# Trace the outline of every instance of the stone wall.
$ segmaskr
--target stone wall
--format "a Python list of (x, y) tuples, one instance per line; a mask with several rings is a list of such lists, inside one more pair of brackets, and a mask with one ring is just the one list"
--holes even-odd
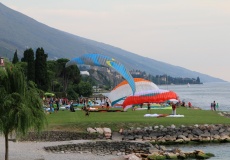
[[(201, 142), (230, 142), (230, 125), (205, 125), (183, 126), (177, 127), (174, 125), (164, 127), (164, 126), (160, 125), (158, 126), (153, 126), (141, 128), (132, 128), (124, 130), (121, 130), (119, 136), (120, 140), (127, 141), (147, 141), (152, 143), (163, 144), (178, 143)], [(110, 132), (108, 137), (108, 132), (102, 131), (104, 129), (100, 129), (96, 128), (92, 133), (92, 128), (88, 130), (87, 128), (88, 132), (82, 133), (77, 132), (57, 131), (43, 132), (40, 134), (36, 134), (32, 132), (25, 137), (20, 139), (22, 141), (58, 141), (79, 140), (90, 140), (95, 139), (99, 140), (108, 139), (114, 139), (114, 133)]]
[(130, 140), (148, 141), (153, 143), (166, 144), (171, 142), (176, 143), (200, 142), (230, 142), (230, 126), (228, 125), (203, 125), (185, 126), (175, 127), (177, 126), (173, 125), (165, 127), (161, 125), (159, 126), (140, 128), (131, 128), (127, 130), (123, 130), (121, 133), (123, 137), (122, 139), (127, 141)]
[(78, 140), (88, 140), (99, 139), (103, 139), (103, 135), (101, 135), (97, 133), (85, 133), (77, 132), (59, 131), (46, 131), (39, 134), (32, 132), (28, 133), (25, 137), (20, 138), (19, 141), (61, 141)]

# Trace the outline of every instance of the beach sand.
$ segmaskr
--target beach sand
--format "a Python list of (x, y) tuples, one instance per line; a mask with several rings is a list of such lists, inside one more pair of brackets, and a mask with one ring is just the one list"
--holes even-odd
[[(71, 141), (51, 142), (17, 142), (9, 141), (9, 160), (114, 160), (121, 159), (117, 156), (115, 155), (103, 155), (105, 156), (100, 155), (96, 155), (89, 153), (54, 153), (46, 152), (43, 148), (46, 146), (54, 146), (64, 144), (73, 144), (77, 143), (90, 142), (89, 140), (75, 140)], [(5, 141), (3, 136), (0, 136), (0, 160), (4, 160), (5, 152)]]

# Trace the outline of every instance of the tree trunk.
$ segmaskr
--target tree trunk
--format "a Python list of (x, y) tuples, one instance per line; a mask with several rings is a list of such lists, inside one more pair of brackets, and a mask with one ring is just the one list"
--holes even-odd
[(8, 147), (9, 149), (8, 145), (9, 139), (8, 138), (8, 134), (9, 133), (5, 134), (5, 160), (8, 160)]

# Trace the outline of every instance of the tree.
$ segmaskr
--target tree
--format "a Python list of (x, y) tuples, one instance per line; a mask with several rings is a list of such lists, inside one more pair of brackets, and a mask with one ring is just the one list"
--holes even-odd
[(27, 60), (27, 65), (28, 63), (27, 68), (27, 80), (30, 81), (30, 80), (34, 82), (35, 82), (35, 66), (34, 53), (32, 49), (27, 50), (24, 52), (28, 52), (27, 57), (28, 55)]
[(19, 62), (15, 64), (15, 66), (22, 70), (23, 74), (27, 77), (27, 74), (28, 66), (27, 62)]
[(15, 64), (20, 61), (19, 60), (17, 53), (17, 49), (14, 54), (13, 60), (12, 63)]
[(73, 88), (68, 88), (67, 91), (67, 98), (73, 100), (74, 100), (78, 99), (79, 95), (75, 92)]
[(92, 85), (88, 82), (81, 81), (77, 86), (76, 88), (73, 88), (76, 93), (79, 93), (77, 94), (85, 97), (88, 97), (92, 95), (93, 91), (92, 89)]
[(30, 81), (30, 80), (35, 82), (35, 65), (34, 54), (34, 50), (33, 52), (32, 48), (28, 49), (27, 48), (24, 52), (24, 56), (21, 60), (21, 62), (27, 63), (27, 67), (26, 72), (24, 72), (26, 76), (28, 81)]
[(47, 91), (49, 86), (49, 82), (47, 70), (47, 59), (48, 55), (44, 53), (44, 52), (43, 48), (38, 48), (36, 51), (35, 68), (35, 82), (38, 86), (38, 88), (43, 90), (46, 91)]
[(27, 82), (25, 76), (20, 69), (14, 66), (6, 66), (6, 69), (0, 69), (0, 127), (0, 132), (4, 133), (5, 139), (5, 160), (8, 160), (8, 154), (9, 150), (8, 139), (9, 134), (15, 131), (17, 135), (24, 135), (29, 131), (27, 130), (33, 129), (38, 132), (42, 130), (46, 123), (46, 117), (42, 107), (42, 101), (38, 93), (38, 90), (35, 85), (32, 81)]
[(78, 67), (77, 66), (77, 65), (70, 66), (67, 68), (65, 68), (65, 64), (70, 60), (67, 59), (58, 59), (57, 62), (58, 72), (58, 76), (61, 77), (62, 77), (63, 87), (63, 92), (66, 92), (69, 85), (70, 80), (73, 84), (78, 84), (80, 82), (81, 78), (80, 71)]
[(196, 83), (200, 84), (200, 78), (198, 77), (197, 76)]

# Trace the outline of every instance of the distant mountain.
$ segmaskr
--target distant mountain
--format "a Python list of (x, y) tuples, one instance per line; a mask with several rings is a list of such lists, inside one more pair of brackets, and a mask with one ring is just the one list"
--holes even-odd
[(200, 77), (201, 82), (223, 82), (223, 80), (204, 74), (194, 71), (189, 70), (182, 67), (176, 66), (141, 56), (124, 50), (116, 47), (95, 41), (84, 38), (65, 32), (56, 29), (48, 26), (37, 21), (25, 15), (11, 9), (0, 3), (0, 56), (8, 57), (12, 57), (16, 49), (17, 49), (19, 56), (21, 56), (26, 48), (31, 48), (35, 50), (39, 47), (43, 47), (46, 53), (48, 53), (49, 59), (62, 58), (72, 58), (77, 57), (86, 53), (98, 53), (106, 55), (114, 58), (122, 63), (129, 69), (136, 69), (144, 71), (153, 75), (161, 75), (165, 74), (169, 75), (173, 77), (182, 77), (195, 78)]

